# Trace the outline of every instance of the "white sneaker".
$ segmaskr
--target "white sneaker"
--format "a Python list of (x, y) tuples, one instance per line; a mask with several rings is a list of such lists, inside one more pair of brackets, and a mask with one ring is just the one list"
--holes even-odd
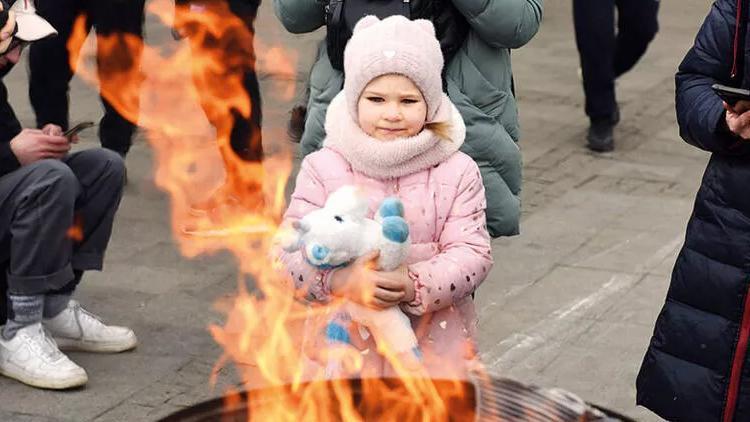
[(58, 315), (52, 318), (43, 320), (44, 327), (51, 333), (61, 350), (70, 350), (105, 353), (117, 353), (135, 348), (137, 344), (137, 339), (133, 331), (128, 327), (110, 326), (103, 323), (99, 317), (83, 309), (77, 301), (70, 300), (67, 307)]
[(18, 330), (12, 340), (5, 340), (0, 337), (0, 373), (6, 376), (35, 387), (53, 389), (65, 389), (84, 385), (88, 380), (85, 370), (73, 362), (59, 350), (53, 339), (45, 332), (40, 322)]

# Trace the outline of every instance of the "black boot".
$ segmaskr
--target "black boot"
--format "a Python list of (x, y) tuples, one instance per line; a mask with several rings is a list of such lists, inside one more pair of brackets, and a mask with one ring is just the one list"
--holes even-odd
[(614, 144), (613, 131), (620, 119), (619, 107), (616, 107), (615, 110), (610, 117), (599, 119), (592, 119), (588, 132), (587, 139), (588, 142), (587, 147), (591, 150), (597, 152), (609, 152), (614, 150)]
[(597, 152), (611, 152), (614, 148), (613, 130), (615, 125), (611, 120), (607, 119), (606, 120), (592, 121), (588, 131), (587, 139), (588, 141), (587, 147), (591, 150)]

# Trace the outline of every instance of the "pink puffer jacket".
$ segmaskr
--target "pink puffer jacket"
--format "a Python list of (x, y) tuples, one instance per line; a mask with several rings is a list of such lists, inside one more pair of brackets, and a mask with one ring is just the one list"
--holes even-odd
[[(470, 157), (460, 152), (455, 152), (440, 164), (405, 176), (391, 179), (375, 179), (355, 170), (341, 154), (330, 148), (325, 148), (307, 156), (302, 163), (295, 190), (284, 220), (295, 220), (324, 205), (328, 195), (344, 185), (358, 185), (369, 194), (371, 217), (381, 201), (388, 196), (396, 196), (404, 202), (406, 220), (409, 224), (412, 244), (407, 261), (410, 270), (419, 276), (416, 285), (416, 300), (402, 304), (402, 308), (410, 317), (425, 358), (425, 362), (432, 376), (454, 376), (463, 373), (464, 361), (475, 356), (476, 317), (472, 294), (488, 273), (493, 264), (488, 233), (485, 226), (485, 195), (478, 167)], [(298, 287), (309, 288), (311, 300), (324, 300), (328, 292), (325, 277), (305, 261), (300, 252), (282, 253), (281, 259)], [(393, 376), (392, 369), (375, 353), (366, 353), (363, 376)]]

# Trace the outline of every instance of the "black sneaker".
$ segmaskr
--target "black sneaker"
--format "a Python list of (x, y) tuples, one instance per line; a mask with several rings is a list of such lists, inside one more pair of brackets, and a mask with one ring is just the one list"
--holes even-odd
[(597, 152), (608, 152), (613, 151), (614, 147), (613, 131), (615, 124), (611, 119), (592, 121), (588, 133), (587, 138), (588, 142), (587, 147), (591, 150)]

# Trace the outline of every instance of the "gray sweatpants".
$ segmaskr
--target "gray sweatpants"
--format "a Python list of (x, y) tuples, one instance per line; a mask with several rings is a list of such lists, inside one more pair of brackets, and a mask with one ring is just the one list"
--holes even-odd
[(101, 270), (104, 255), (111, 233), (114, 216), (120, 202), (124, 181), (125, 168), (121, 156), (109, 150), (97, 148), (74, 153), (61, 160), (46, 159), (24, 166), (0, 178), (0, 263), (7, 262), (8, 294), (13, 295), (40, 295), (60, 289), (74, 281), (74, 271)]

